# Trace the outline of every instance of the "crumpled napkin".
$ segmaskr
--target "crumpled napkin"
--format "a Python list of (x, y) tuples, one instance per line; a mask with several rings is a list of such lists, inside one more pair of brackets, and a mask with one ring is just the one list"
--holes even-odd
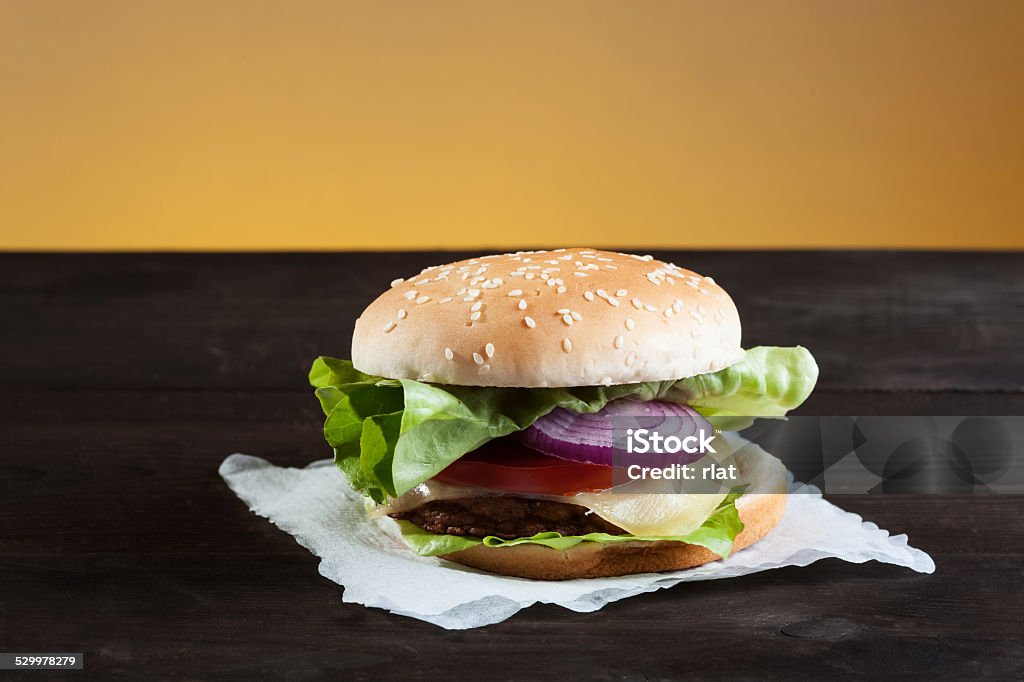
[(814, 489), (795, 484), (791, 488), (813, 491), (790, 495), (783, 520), (767, 537), (726, 559), (687, 570), (606, 578), (546, 582), (494, 575), (435, 558), (419, 557), (406, 547), (391, 519), (371, 519), (366, 514), (362, 496), (352, 490), (331, 460), (316, 461), (302, 469), (276, 467), (264, 459), (235, 453), (223, 461), (218, 472), (237, 495), (254, 511), (295, 537), (296, 541), (321, 558), (319, 573), (344, 587), (343, 601), (383, 609), (452, 629), (472, 628), (500, 622), (534, 603), (552, 603), (577, 612), (590, 612), (618, 600), (689, 581), (727, 578), (787, 566), (804, 566), (829, 556), (858, 564), (871, 560), (903, 566), (922, 573), (932, 573), (936, 565), (927, 553), (909, 546), (906, 535), (890, 536), (888, 532), (828, 502)]

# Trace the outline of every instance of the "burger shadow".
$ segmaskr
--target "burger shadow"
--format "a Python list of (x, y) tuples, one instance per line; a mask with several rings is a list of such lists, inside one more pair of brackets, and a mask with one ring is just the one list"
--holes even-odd
[[(582, 627), (613, 616), (619, 624), (637, 621), (637, 627), (651, 628), (650, 619), (670, 623), (673, 629), (686, 628), (686, 619), (666, 618), (666, 614), (691, 613), (698, 611), (704, 615), (701, 628), (713, 622), (724, 629), (765, 630), (776, 632), (787, 623), (804, 618), (837, 614), (869, 617), (873, 614), (901, 609), (898, 603), (912, 594), (916, 585), (926, 583), (930, 576), (907, 572), (904, 568), (869, 561), (866, 566), (828, 557), (808, 566), (790, 566), (742, 576), (742, 580), (730, 579), (695, 580), (669, 585), (663, 583), (678, 578), (683, 572), (635, 574), (656, 579), (644, 592), (612, 601), (592, 610), (566, 614), (566, 608), (554, 603), (540, 602), (518, 613), (500, 626), (541, 621), (549, 617), (570, 618)], [(611, 586), (621, 578), (595, 578), (564, 581), (591, 585), (596, 589), (590, 596), (599, 604), (602, 597), (613, 597), (622, 589)], [(494, 577), (486, 572), (460, 567), (464, 570)], [(840, 582), (844, 587), (841, 596), (835, 589)], [(879, 583), (884, 583), (888, 590), (878, 591)], [(601, 590), (602, 583), (609, 586), (607, 590)], [(517, 581), (527, 580), (519, 578), (506, 578)]]

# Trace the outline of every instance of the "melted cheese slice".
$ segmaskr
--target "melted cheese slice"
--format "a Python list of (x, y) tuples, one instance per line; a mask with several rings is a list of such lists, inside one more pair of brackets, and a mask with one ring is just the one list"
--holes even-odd
[[(572, 497), (578, 504), (582, 504), (606, 520), (635, 536), (679, 536), (688, 534), (701, 526), (725, 498), (732, 487), (741, 481), (730, 481), (727, 485), (711, 484), (684, 485), (691, 490), (701, 490), (693, 493), (679, 492), (655, 492), (674, 489), (677, 485), (668, 485), (663, 481), (648, 481), (638, 480), (598, 493), (581, 493)], [(709, 466), (732, 464), (733, 444), (719, 435), (714, 440), (716, 453), (707, 455), (692, 466), (699, 480)]]
[(636, 536), (676, 536), (685, 535), (700, 527), (726, 496), (726, 492), (693, 494), (671, 493), (617, 493), (608, 491), (600, 493), (581, 493), (570, 498), (577, 504), (581, 504), (611, 523)]

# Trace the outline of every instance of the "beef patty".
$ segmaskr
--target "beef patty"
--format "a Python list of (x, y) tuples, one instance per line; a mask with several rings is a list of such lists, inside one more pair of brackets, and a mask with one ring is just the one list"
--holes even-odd
[(390, 514), (393, 519), (406, 520), (427, 531), (438, 534), (479, 537), (494, 536), (504, 539), (526, 538), (542, 532), (556, 532), (564, 536), (597, 533), (620, 535), (626, 532), (594, 514), (589, 514), (585, 507), (572, 504), (510, 496), (482, 496), (428, 502), (414, 509)]

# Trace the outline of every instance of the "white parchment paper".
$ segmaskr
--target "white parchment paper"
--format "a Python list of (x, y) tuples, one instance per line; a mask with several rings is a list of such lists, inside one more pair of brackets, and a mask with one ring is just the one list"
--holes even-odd
[(903, 566), (922, 573), (933, 573), (935, 566), (929, 555), (908, 545), (907, 535), (890, 536), (888, 532), (828, 502), (815, 492), (791, 495), (782, 521), (766, 538), (724, 560), (683, 571), (604, 578), (546, 582), (492, 575), (436, 558), (419, 557), (406, 547), (390, 519), (371, 520), (366, 514), (361, 496), (351, 489), (331, 460), (317, 461), (302, 469), (276, 467), (264, 459), (233, 453), (220, 465), (219, 474), (251, 510), (295, 537), (297, 542), (321, 558), (319, 573), (344, 587), (343, 601), (384, 609), (451, 629), (473, 628), (499, 622), (535, 603), (551, 603), (582, 613), (596, 610), (611, 602), (689, 581), (727, 578), (787, 566), (804, 566), (829, 556), (858, 564), (871, 560)]

